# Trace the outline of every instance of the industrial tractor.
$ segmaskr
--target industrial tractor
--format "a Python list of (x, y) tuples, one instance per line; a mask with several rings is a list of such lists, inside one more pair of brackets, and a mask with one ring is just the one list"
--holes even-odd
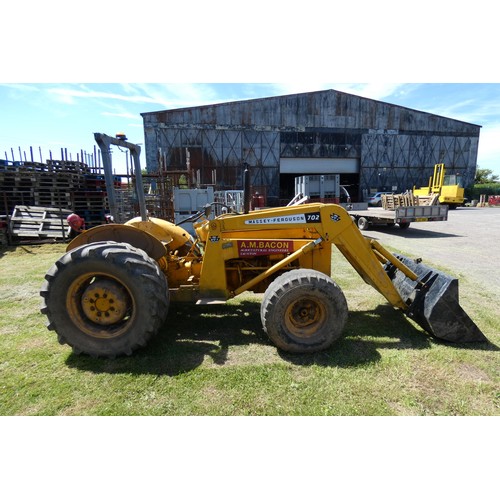
[(43, 299), (41, 310), (48, 318), (48, 328), (55, 331), (61, 343), (69, 344), (76, 353), (84, 353), (94, 357), (113, 357), (130, 354), (147, 343), (158, 331), (166, 320), (170, 302), (188, 302), (196, 304), (218, 304), (246, 292), (263, 293), (260, 313), (263, 328), (270, 340), (281, 350), (292, 353), (311, 353), (329, 348), (341, 335), (348, 317), (348, 308), (343, 292), (331, 277), (332, 245), (336, 246), (364, 281), (380, 292), (394, 308), (399, 309), (431, 335), (452, 342), (486, 341), (485, 336), (458, 303), (458, 280), (412, 259), (388, 252), (379, 242), (365, 238), (344, 208), (335, 204), (316, 203), (250, 210), (248, 183), (249, 175), (245, 172), (245, 204), (241, 213), (235, 213), (228, 206), (226, 213), (212, 218), (210, 205), (189, 218), (193, 225), (193, 235), (180, 225), (144, 214), (124, 223), (105, 224), (82, 232), (69, 243), (66, 253), (48, 270), (40, 293)]
[(459, 305), (457, 280), (404, 256), (391, 254), (378, 242), (364, 237), (344, 208), (338, 205), (314, 203), (303, 205), (251, 211), (241, 214), (227, 213), (210, 220), (207, 210), (199, 214), (200, 219), (194, 223), (196, 239), (182, 228), (164, 220), (153, 218), (144, 221), (137, 217), (123, 224), (107, 224), (85, 231), (70, 242), (66, 252), (48, 272), (41, 293), (43, 300), (42, 312), (48, 316), (48, 328), (56, 331), (60, 342), (70, 344), (75, 352), (104, 357), (126, 356), (145, 344), (159, 330), (166, 319), (170, 301), (187, 301), (200, 304), (220, 303), (247, 291), (262, 293), (261, 318), (264, 330), (277, 347), (287, 352), (304, 353), (327, 349), (341, 334), (348, 316), (347, 304), (343, 292), (331, 278), (332, 245), (336, 245), (357, 272), (395, 307), (405, 313), (425, 330), (436, 337), (454, 342), (485, 341), (485, 337)]

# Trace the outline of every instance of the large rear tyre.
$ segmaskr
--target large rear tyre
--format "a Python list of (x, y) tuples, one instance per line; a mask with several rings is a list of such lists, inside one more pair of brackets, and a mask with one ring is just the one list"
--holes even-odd
[(138, 348), (145, 345), (165, 321), (169, 305), (169, 292), (166, 279), (156, 262), (143, 251), (126, 243), (98, 242), (78, 247), (62, 256), (48, 272), (40, 293), (43, 298), (41, 310), (48, 318), (48, 328), (57, 332), (59, 343), (70, 345), (76, 353), (85, 353), (95, 357), (106, 357), (113, 358), (120, 355), (129, 355)]
[(279, 348), (290, 353), (311, 353), (327, 349), (331, 344), (341, 336), (348, 314), (347, 302), (342, 291), (332, 279), (320, 272), (308, 269), (300, 269), (287, 272), (275, 280), (266, 290), (261, 306), (261, 319), (263, 327), (271, 341)]

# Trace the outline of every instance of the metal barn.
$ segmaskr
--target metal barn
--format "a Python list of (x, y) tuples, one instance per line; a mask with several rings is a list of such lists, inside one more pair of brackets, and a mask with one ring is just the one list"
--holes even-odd
[(152, 173), (162, 170), (166, 173), (184, 171), (200, 185), (214, 185), (216, 190), (242, 189), (244, 167), (248, 166), (254, 191), (259, 190), (266, 195), (266, 204), (270, 206), (281, 204), (293, 197), (295, 176), (339, 173), (342, 184), (347, 186), (354, 201), (363, 201), (371, 192), (391, 190), (401, 193), (416, 186), (426, 185), (436, 163), (445, 163), (448, 173), (462, 174), (465, 186), (473, 184), (476, 167), (480, 126), (428, 113), (332, 90), (313, 92), (216, 104), (189, 108), (143, 113), (147, 170)]

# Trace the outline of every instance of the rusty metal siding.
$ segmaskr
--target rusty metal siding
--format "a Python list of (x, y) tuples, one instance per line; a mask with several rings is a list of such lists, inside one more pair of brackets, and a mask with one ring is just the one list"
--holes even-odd
[(241, 183), (241, 167), (245, 162), (252, 167), (253, 182), (260, 186), (269, 183), (270, 195), (278, 194), (280, 157), (327, 158), (357, 158), (360, 162), (361, 190), (375, 187), (382, 174), (397, 180), (398, 186), (408, 188), (413, 181), (418, 184), (427, 182), (427, 172), (435, 163), (444, 162), (449, 168), (464, 174), (466, 182), (472, 182), (476, 165), (480, 126), (332, 90), (218, 104), (143, 114), (147, 168), (151, 171), (158, 169), (158, 152), (167, 153), (169, 168), (184, 168), (186, 159), (185, 149), (189, 147), (191, 166), (202, 170), (202, 177), (209, 180), (215, 168), (220, 187), (233, 188), (230, 183)]
[(288, 128), (303, 130), (308, 127), (375, 129), (388, 129), (408, 131), (424, 131), (477, 133), (478, 126), (428, 113), (331, 90), (326, 91), (216, 104), (192, 108), (146, 113), (142, 114), (145, 126), (170, 125), (188, 125), (240, 127), (265, 127), (277, 129)]
[(478, 145), (478, 137), (435, 135), (422, 136), (418, 135), (374, 134), (363, 135), (361, 159), (361, 185), (365, 188), (386, 186), (390, 190), (395, 185), (400, 192), (411, 188), (416, 185), (426, 185), (428, 178), (432, 176), (434, 164), (443, 162), (447, 167), (448, 171), (462, 175), (465, 185), (471, 185), (474, 180), (476, 165)]

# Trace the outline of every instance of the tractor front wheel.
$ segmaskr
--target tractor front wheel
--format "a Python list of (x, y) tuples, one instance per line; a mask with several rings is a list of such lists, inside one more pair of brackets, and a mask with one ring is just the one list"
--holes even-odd
[(328, 276), (320, 272), (308, 269), (288, 271), (278, 278), (270, 285), (265, 293), (261, 306), (261, 318), (263, 327), (270, 339), (278, 348), (291, 353), (311, 353), (326, 349), (341, 336), (348, 314), (347, 303), (343, 293), (336, 283)]
[(60, 343), (70, 345), (76, 353), (85, 353), (95, 357), (115, 357), (121, 355), (129, 355), (138, 348), (145, 345), (165, 321), (169, 305), (169, 292), (166, 279), (156, 262), (142, 250), (125, 243), (107, 242), (98, 242), (78, 247), (62, 256), (45, 276), (46, 280), (40, 293), (43, 298), (41, 312), (48, 316), (48, 329), (56, 331)]

